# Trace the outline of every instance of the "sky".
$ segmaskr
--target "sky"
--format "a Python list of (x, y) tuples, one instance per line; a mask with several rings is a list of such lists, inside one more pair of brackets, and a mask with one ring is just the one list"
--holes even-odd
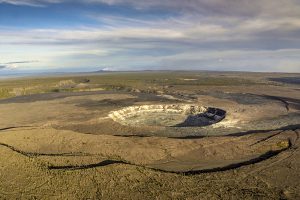
[(300, 0), (150, 0), (146, 1), (136, 0), (0, 0), (0, 75), (8, 72), (27, 71), (58, 71), (133, 70), (196, 70), (278, 72), (300, 72)]

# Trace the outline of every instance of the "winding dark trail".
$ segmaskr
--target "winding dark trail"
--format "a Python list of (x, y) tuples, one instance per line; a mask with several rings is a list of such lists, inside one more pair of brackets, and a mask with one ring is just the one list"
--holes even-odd
[(30, 157), (47, 156), (92, 156), (93, 154), (84, 153), (82, 152), (60, 153), (49, 153), (51, 154), (45, 153), (28, 152), (27, 152), (20, 150), (10, 145), (4, 143), (0, 143), (0, 146), (3, 146), (8, 148), (15, 152), (16, 152), (23, 155), (23, 156)]
[(0, 131), (4, 131), (13, 129), (22, 128), (32, 128), (35, 126), (14, 126), (10, 127), (0, 128)]
[[(81, 170), (94, 168), (98, 167), (102, 167), (115, 164), (124, 164), (138, 167), (142, 167), (157, 171), (168, 173), (172, 173), (184, 175), (195, 175), (203, 173), (219, 172), (238, 168), (244, 166), (254, 164), (266, 160), (275, 156), (293, 147), (293, 145), (290, 140), (288, 147), (280, 150), (273, 151), (269, 151), (255, 158), (249, 160), (228, 165), (223, 167), (219, 167), (208, 169), (199, 170), (177, 171), (171, 171), (164, 170), (142, 165), (134, 164), (124, 160), (112, 159), (106, 159), (98, 163), (79, 165), (49, 166), (48, 167), (49, 170)], [(80, 152), (53, 153), (51, 154), (46, 153), (26, 152), (4, 143), (0, 143), (0, 147), (1, 146), (8, 148), (15, 152), (27, 157), (51, 156), (55, 157), (56, 156), (74, 156), (72, 157), (81, 156), (96, 156), (96, 154), (92, 154)], [(300, 127), (299, 123), (298, 125), (289, 126), (282, 129), (264, 130), (265, 131), (254, 130), (250, 132), (253, 133), (276, 131), (280, 131), (279, 132), (265, 138), (258, 142), (257, 143), (267, 140), (285, 131), (289, 130), (294, 131), (297, 136), (297, 141), (299, 138), (299, 134), (297, 131)], [(245, 133), (239, 133), (234, 135), (230, 135), (233, 137), (237, 137), (245, 135)], [(247, 134), (250, 134), (248, 131)]]

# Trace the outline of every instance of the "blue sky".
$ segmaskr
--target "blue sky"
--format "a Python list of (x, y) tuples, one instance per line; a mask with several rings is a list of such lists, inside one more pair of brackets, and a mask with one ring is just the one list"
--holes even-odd
[(5, 0), (0, 0), (0, 73), (23, 71), (90, 71), (103, 69), (108, 70), (142, 70), (146, 69), (197, 70), (262, 71), (279, 72), (300, 72), (300, 0), (294, 0), (191, 0), (187, 1), (177, 0), (152, 0), (146, 1), (128, 0)]

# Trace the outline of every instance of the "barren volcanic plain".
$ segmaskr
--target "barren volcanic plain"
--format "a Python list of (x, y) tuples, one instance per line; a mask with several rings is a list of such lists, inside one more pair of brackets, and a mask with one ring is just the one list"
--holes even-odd
[(300, 74), (225, 72), (150, 71), (148, 72), (127, 72), (74, 74), (46, 77), (32, 77), (13, 79), (2, 79), (0, 83), (0, 199), (300, 199), (300, 84)]

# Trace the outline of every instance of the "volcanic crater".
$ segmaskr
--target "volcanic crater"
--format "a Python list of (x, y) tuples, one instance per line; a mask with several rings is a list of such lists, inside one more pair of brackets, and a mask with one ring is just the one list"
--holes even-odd
[(126, 107), (120, 110), (112, 111), (109, 115), (110, 118), (119, 123), (123, 125), (132, 126), (136, 127), (139, 126), (149, 126), (182, 127), (199, 127), (211, 125), (219, 122), (224, 119), (226, 115), (226, 111), (218, 108), (206, 107), (197, 105), (181, 104), (169, 104), (167, 105), (150, 105), (134, 106)]

